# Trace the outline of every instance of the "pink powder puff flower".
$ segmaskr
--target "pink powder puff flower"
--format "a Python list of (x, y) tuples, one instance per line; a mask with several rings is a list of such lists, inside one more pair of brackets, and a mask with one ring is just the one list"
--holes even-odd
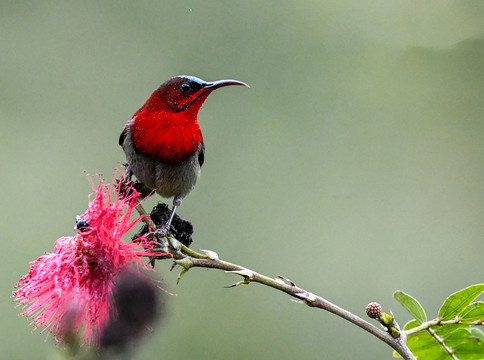
[(55, 243), (53, 252), (45, 255), (30, 263), (30, 272), (22, 277), (16, 285), (17, 289), (13, 295), (16, 302), (26, 307), (21, 314), (32, 318), (32, 324), (37, 328), (42, 326), (54, 335), (55, 339), (59, 342), (66, 336), (79, 333), (81, 342), (89, 345), (93, 339), (98, 340), (101, 332), (108, 322), (110, 314), (115, 314), (112, 298), (117, 276), (125, 270), (138, 272), (139, 267), (147, 269), (147, 265), (142, 261), (141, 256), (159, 256), (164, 254), (150, 252), (155, 244), (143, 237), (128, 243), (123, 242), (122, 237), (140, 221), (142, 216), (130, 222), (130, 218), (140, 194), (132, 188), (128, 188), (128, 195), (123, 198), (118, 195), (121, 185), (108, 185), (100, 181), (96, 190), (93, 184), (95, 198), (89, 202), (88, 210), (77, 219), (77, 235), (59, 238)]

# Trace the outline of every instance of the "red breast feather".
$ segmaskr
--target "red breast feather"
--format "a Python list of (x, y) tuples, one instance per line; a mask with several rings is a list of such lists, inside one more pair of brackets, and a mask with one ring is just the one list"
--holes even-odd
[(198, 111), (209, 93), (208, 91), (200, 96), (194, 96), (194, 99), (186, 99), (186, 102), (191, 104), (185, 111), (175, 111), (168, 106), (159, 92), (155, 91), (150, 98), (135, 114), (127, 125), (131, 127), (132, 141), (137, 151), (143, 154), (156, 157), (161, 162), (169, 164), (177, 164), (184, 161), (198, 149), (199, 144), (203, 142), (203, 137), (197, 119)]
[(177, 119), (177, 113), (169, 113), (164, 112), (160, 113), (146, 110), (140, 111), (133, 117), (133, 122), (131, 126), (132, 140), (137, 151), (143, 154), (154, 156), (164, 163), (171, 164), (181, 163), (196, 151), (199, 145), (203, 140), (202, 134), (197, 121), (191, 121), (180, 123), (181, 119)]

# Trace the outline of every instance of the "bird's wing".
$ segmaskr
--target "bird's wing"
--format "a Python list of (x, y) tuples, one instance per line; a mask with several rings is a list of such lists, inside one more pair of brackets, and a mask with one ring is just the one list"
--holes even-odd
[(126, 127), (125, 127), (120, 135), (119, 140), (119, 145), (122, 146), (127, 135), (128, 128)]
[(128, 122), (123, 130), (120, 135), (119, 140), (119, 145), (122, 146), (123, 146), (124, 141), (128, 133), (128, 131), (130, 127), (133, 123), (135, 119), (135, 116), (132, 116), (134, 117), (130, 120)]
[(204, 158), (205, 148), (203, 141), (202, 141), (200, 149), (198, 156), (198, 160), (200, 167), (202, 166), (204, 162)]

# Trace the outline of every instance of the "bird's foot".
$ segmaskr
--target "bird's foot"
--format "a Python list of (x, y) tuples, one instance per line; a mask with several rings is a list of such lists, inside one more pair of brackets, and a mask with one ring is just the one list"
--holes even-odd
[(159, 228), (158, 228), (154, 231), (154, 235), (156, 236), (160, 236), (165, 237), (168, 235), (170, 228), (170, 224), (168, 223), (166, 224), (165, 224)]

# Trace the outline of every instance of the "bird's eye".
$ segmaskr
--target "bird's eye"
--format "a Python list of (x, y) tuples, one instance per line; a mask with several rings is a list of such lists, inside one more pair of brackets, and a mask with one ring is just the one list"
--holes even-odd
[(182, 83), (180, 87), (183, 92), (188, 93), (191, 91), (191, 87), (190, 84), (186, 83)]

